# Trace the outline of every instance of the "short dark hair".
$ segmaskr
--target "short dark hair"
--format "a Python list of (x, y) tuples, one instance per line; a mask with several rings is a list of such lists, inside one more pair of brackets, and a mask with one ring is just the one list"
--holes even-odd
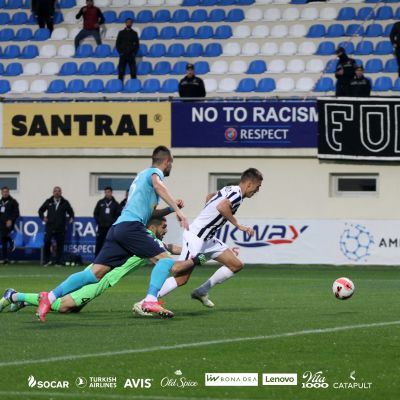
[(125, 19), (125, 22), (130, 21), (131, 21), (133, 22), (133, 18), (132, 18), (129, 17)]
[(150, 219), (147, 224), (147, 227), (151, 227), (149, 226), (153, 225), (157, 227), (158, 227), (162, 225), (162, 223), (167, 221), (165, 217), (161, 217), (159, 218), (153, 217), (155, 218), (150, 218)]
[(110, 186), (108, 186), (104, 188), (104, 191), (108, 190), (113, 191), (112, 187)]
[(155, 164), (159, 164), (163, 162), (166, 158), (171, 158), (171, 151), (165, 146), (159, 146), (155, 148), (152, 155), (152, 163)]
[(261, 172), (255, 168), (249, 168), (243, 172), (241, 176), (240, 182), (243, 182), (247, 180), (250, 180), (255, 181), (253, 180), (261, 181), (263, 180), (263, 176)]
[(9, 190), (9, 187), (8, 186), (4, 186), (0, 189), (3, 190)]

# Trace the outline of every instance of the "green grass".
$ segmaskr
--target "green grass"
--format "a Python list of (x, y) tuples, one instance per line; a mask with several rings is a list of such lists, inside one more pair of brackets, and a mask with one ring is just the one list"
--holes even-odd
[[(34, 308), (26, 308), (17, 313), (3, 312), (0, 316), (1, 337), (0, 368), (0, 399), (63, 399), (92, 399), (134, 397), (149, 399), (155, 398), (204, 399), (379, 399), (400, 399), (399, 373), (400, 325), (372, 327), (234, 342), (229, 339), (275, 335), (293, 332), (400, 320), (398, 267), (351, 267), (249, 266), (233, 279), (215, 288), (210, 296), (218, 307), (210, 311), (189, 298), (191, 289), (203, 282), (216, 268), (211, 266), (197, 269), (189, 283), (166, 298), (167, 304), (177, 315), (172, 320), (146, 319), (131, 316), (131, 305), (143, 296), (148, 282), (149, 270), (145, 269), (129, 275), (115, 287), (89, 305), (79, 314), (49, 314), (45, 324), (38, 323), (34, 316)], [(28, 292), (51, 289), (75, 268), (43, 268), (35, 266), (7, 266), (0, 269), (1, 288), (11, 287)], [(204, 375), (208, 372), (259, 372), (259, 387), (204, 387)], [(116, 376), (119, 383), (116, 389), (78, 389), (74, 383), (77, 376)], [(331, 291), (333, 280), (345, 275), (355, 282), (357, 292), (349, 301), (336, 301)], [(261, 373), (298, 373), (299, 386), (261, 386)], [(306, 370), (322, 371), (330, 387), (326, 389), (301, 389), (302, 375)], [(70, 380), (71, 386), (69, 390), (29, 388), (26, 381), (31, 374), (38, 380)], [(180, 369), (186, 379), (198, 382), (198, 386), (190, 388), (160, 387), (162, 377), (178, 378), (173, 372)], [(354, 369), (357, 382), (372, 382), (371, 390), (332, 389), (333, 382), (350, 382), (349, 375)], [(127, 350), (203, 342), (221, 339), (225, 343), (134, 353)], [(151, 388), (123, 389), (126, 378), (152, 378)], [(34, 360), (71, 355), (71, 360), (41, 363)], [(123, 352), (117, 355), (96, 355), (80, 359), (73, 356), (105, 352)], [(21, 365), (5, 366), (4, 362), (28, 362)]]

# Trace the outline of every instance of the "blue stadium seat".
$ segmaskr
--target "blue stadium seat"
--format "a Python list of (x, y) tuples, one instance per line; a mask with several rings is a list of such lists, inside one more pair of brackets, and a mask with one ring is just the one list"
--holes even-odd
[(3, 94), (9, 92), (11, 90), (9, 81), (7, 80), (0, 80), (0, 94)]
[(104, 85), (102, 80), (100, 79), (90, 79), (92, 80), (88, 81), (86, 86), (84, 90), (84, 92), (89, 93), (101, 93), (104, 89)]
[(344, 27), (342, 24), (333, 24), (329, 26), (326, 33), (326, 37), (334, 38), (335, 37), (340, 37), (345, 36), (345, 32)]
[(8, 0), (5, 4), (5, 9), (18, 9), (22, 8), (23, 2), (22, 0)]
[(96, 74), (99, 75), (111, 75), (115, 74), (116, 70), (114, 64), (110, 61), (107, 61), (100, 63), (98, 66)]
[(330, 77), (321, 77), (316, 84), (313, 91), (316, 92), (326, 92), (331, 91), (335, 89), (333, 81)]
[(379, 7), (376, 13), (376, 20), (386, 20), (393, 19), (394, 17), (393, 11), (392, 7), (388, 6), (381, 6), (383, 7)]
[(158, 29), (154, 26), (146, 26), (141, 33), (140, 38), (140, 40), (153, 40), (157, 38), (158, 36)]
[(143, 57), (147, 55), (148, 53), (148, 49), (146, 44), (140, 44), (139, 47), (138, 54), (137, 52), (137, 57)]
[(266, 62), (263, 60), (252, 60), (250, 64), (246, 73), (249, 74), (263, 74), (267, 69)]
[(16, 32), (14, 40), (17, 41), (27, 41), (32, 39), (33, 35), (32, 29), (28, 28), (21, 28)]
[(207, 11), (204, 9), (200, 9), (193, 11), (190, 17), (190, 22), (203, 22), (207, 20)]
[(317, 24), (310, 26), (309, 30), (306, 36), (306, 37), (311, 38), (318, 38), (323, 37), (327, 34), (326, 33), (325, 25), (321, 24)]
[(375, 16), (374, 11), (372, 7), (362, 7), (364, 8), (360, 8), (355, 19), (358, 20), (362, 20), (362, 21), (375, 19)]
[(85, 87), (84, 81), (81, 79), (72, 79), (68, 84), (65, 90), (66, 93), (79, 93), (84, 91)]
[(393, 85), (392, 81), (390, 77), (382, 76), (383, 77), (378, 77), (375, 81), (373, 85), (373, 90), (376, 91), (389, 91), (391, 90)]
[[(393, 27), (393, 23), (391, 23), (387, 25), (386, 26), (384, 30), (383, 36), (388, 37), (389, 37)], [(400, 8), (399, 9), (400, 11)]]
[(169, 74), (171, 70), (171, 66), (169, 61), (159, 61), (161, 62), (157, 62), (153, 70), (152, 74), (155, 75), (167, 75)]
[(182, 7), (187, 7), (198, 6), (200, 4), (200, 0), (183, 0), (182, 5)]
[(221, 55), (223, 50), (221, 44), (219, 43), (210, 43), (206, 45), (203, 56), (206, 57), (217, 57)]
[(232, 37), (233, 33), (232, 32), (232, 28), (228, 25), (221, 25), (216, 28), (216, 29), (213, 36), (214, 39), (227, 39), (231, 37)]
[(159, 91), (161, 93), (173, 93), (178, 92), (179, 84), (178, 80), (173, 78), (168, 78), (170, 79), (166, 79), (163, 83), (162, 86)]
[(9, 24), (10, 20), (10, 17), (8, 13), (4, 12), (0, 12), (0, 25), (5, 25)]
[(146, 61), (141, 61), (137, 66), (137, 75), (148, 75), (152, 73), (152, 65), (150, 62)]
[(101, 44), (96, 47), (94, 53), (93, 52), (93, 57), (100, 58), (105, 58), (110, 57), (112, 52), (111, 48), (109, 44)]
[(171, 18), (171, 22), (174, 23), (180, 23), (189, 21), (189, 19), (190, 19), (188, 10), (184, 9), (177, 9), (179, 10), (175, 10)]
[(380, 0), (365, 0), (365, 3), (369, 4), (370, 3), (378, 3), (382, 1)]
[(30, 14), (29, 18), (28, 19), (27, 24), (32, 25), (37, 25), (37, 19), (35, 15), (34, 14)]
[(226, 17), (225, 10), (223, 9), (212, 9), (210, 13), (207, 20), (210, 22), (220, 22), (225, 21)]
[(44, 41), (49, 39), (51, 35), (50, 36), (50, 31), (46, 28), (38, 28), (34, 33), (32, 40), (37, 41)]
[(137, 79), (128, 79), (125, 83), (123, 88), (122, 91), (124, 93), (136, 93), (140, 92), (141, 88), (141, 82)]
[(171, 19), (171, 14), (169, 10), (165, 9), (162, 9), (155, 12), (154, 17), (153, 22), (158, 23), (162, 23), (169, 22)]
[(293, 0), (289, 3), (299, 5), (303, 4), (307, 4), (308, 0)]
[(87, 62), (83, 62), (80, 66), (78, 71), (78, 75), (94, 75), (96, 72), (96, 65), (94, 62), (88, 61)]
[(384, 0), (385, 3), (397, 3), (400, 1), (398, 0)]
[(0, 41), (3, 42), (8, 41), (12, 41), (14, 38), (14, 33), (13, 29), (9, 28), (5, 28), (5, 29), (0, 30)]
[(350, 54), (354, 54), (355, 49), (354, 44), (353, 42), (347, 41), (345, 42), (340, 42), (338, 46), (343, 47), (345, 49), (346, 53), (350, 55)]
[(185, 51), (184, 45), (181, 43), (174, 43), (169, 46), (166, 55), (168, 57), (172, 57), (176, 58), (177, 57), (181, 57), (184, 55)]
[(14, 25), (23, 25), (27, 24), (28, 20), (28, 15), (24, 12), (16, 12), (11, 18), (9, 24)]
[(143, 10), (138, 13), (138, 14), (135, 21), (137, 23), (149, 23), (153, 21), (153, 16), (152, 11), (148, 10)]
[(398, 20), (400, 17), (400, 7), (398, 7), (395, 12), (395, 14), (394, 19)]
[(336, 67), (338, 60), (336, 59), (332, 59), (334, 60), (329, 60), (326, 65), (325, 68), (324, 72), (327, 73), (335, 73), (336, 69)]
[(397, 78), (394, 83), (392, 89), (392, 91), (400, 91), (400, 78)]
[(0, 64), (0, 75), (3, 75), (4, 73), (4, 66), (1, 62)]
[(93, 49), (91, 44), (81, 44), (77, 49), (74, 57), (79, 58), (85, 58), (92, 57), (93, 53)]
[(374, 23), (368, 26), (365, 32), (365, 37), (378, 37), (383, 35), (383, 30), (382, 25)]
[(194, 38), (195, 34), (195, 30), (193, 26), (184, 26), (179, 29), (177, 37), (179, 39), (190, 39)]
[(257, 86), (256, 83), (255, 79), (251, 78), (245, 78), (240, 81), (238, 86), (236, 90), (236, 92), (242, 92), (244, 93), (251, 92), (255, 91)]
[(354, 54), (359, 55), (368, 55), (373, 53), (373, 45), (371, 41), (362, 41), (357, 44)]
[(349, 24), (346, 29), (345, 36), (363, 36), (364, 34), (364, 27), (360, 24)]
[(187, 46), (185, 54), (186, 57), (199, 57), (203, 55), (203, 47), (201, 43), (192, 43)]
[(222, 6), (229, 6), (236, 5), (236, 0), (217, 0), (217, 5)]
[(175, 39), (177, 36), (177, 32), (175, 27), (173, 26), (167, 26), (162, 28), (159, 35), (159, 39), (164, 40), (168, 40)]
[(63, 22), (64, 21), (62, 13), (58, 11), (57, 10), (54, 14), (53, 20), (54, 24), (59, 24)]
[(6, 76), (17, 76), (22, 74), (23, 72), (23, 68), (21, 63), (19, 63), (15, 62), (17, 63), (12, 63), (8, 64), (5, 70), (3, 75)]
[(208, 25), (203, 25), (198, 28), (196, 33), (195, 36), (196, 39), (208, 39), (212, 37), (214, 33), (213, 31), (213, 27)]
[[(127, 18), (131, 18), (131, 19), (135, 20), (135, 15), (133, 11), (129, 10), (124, 10), (123, 12), (122, 10), (118, 16), (117, 20), (113, 22), (125, 23), (125, 21)], [(138, 22), (137, 20), (134, 22)]]
[(165, 56), (166, 52), (166, 49), (164, 44), (153, 44), (150, 48), (147, 55), (149, 57), (161, 57)]
[(388, 55), (393, 53), (393, 47), (390, 41), (388, 40), (384, 41), (381, 41), (377, 43), (374, 52), (373, 50), (373, 54), (380, 55)]
[(63, 76), (76, 75), (78, 72), (78, 67), (76, 62), (67, 62), (62, 65), (58, 74), (58, 75)]
[(338, 15), (336, 19), (339, 21), (343, 21), (352, 20), (356, 19), (356, 12), (354, 8), (352, 7), (344, 7), (342, 8), (341, 8)]
[(378, 59), (370, 59), (366, 62), (365, 67), (365, 73), (377, 73), (383, 71), (383, 65), (382, 60)]
[(217, 4), (217, 0), (200, 0), (199, 5), (200, 6), (207, 7), (212, 6), (216, 6)]
[[(246, 6), (251, 5), (255, 3), (255, 0), (237, 0), (237, 3), (235, 4), (242, 6)], [(306, 0), (296, 0), (298, 1), (302, 1), (302, 3), (297, 3), (300, 4), (305, 4)]]
[(263, 78), (258, 82), (257, 87), (254, 91), (257, 92), (270, 92), (274, 90), (275, 90), (276, 87), (274, 79), (270, 78)]
[(112, 10), (108, 10), (108, 11), (103, 12), (103, 15), (105, 19), (105, 23), (108, 24), (113, 23), (117, 21), (117, 17), (116, 12)]
[(37, 46), (35, 45), (28, 45), (24, 47), (21, 52), (20, 58), (27, 59), (31, 59), (36, 57), (39, 55), (39, 51)]
[(241, 9), (236, 8), (229, 11), (225, 19), (225, 21), (230, 22), (239, 22), (243, 20), (244, 20), (245, 16), (243, 10)]
[(178, 61), (180, 62), (176, 62), (173, 67), (171, 73), (173, 75), (184, 75), (186, 72), (186, 68), (187, 62), (185, 61)]
[(335, 49), (336, 51), (335, 45), (333, 42), (329, 41), (324, 41), (326, 42), (321, 42), (318, 47), (316, 53), (318, 55), (330, 55), (335, 54)]
[(122, 91), (123, 89), (123, 84), (121, 80), (119, 79), (112, 79), (108, 81), (107, 82), (104, 88), (103, 93), (117, 93)]
[(0, 9), (4, 9), (6, 6), (6, 0), (0, 0)]
[(384, 69), (384, 72), (393, 73), (397, 73), (398, 71), (398, 67), (397, 60), (394, 58), (386, 61)]
[(196, 74), (200, 75), (204, 75), (208, 73), (210, 71), (209, 64), (207, 61), (199, 61), (194, 64)]
[(76, 6), (76, 1), (74, 0), (60, 0), (59, 3), (59, 7), (62, 8), (72, 8)]
[(158, 79), (148, 79), (143, 83), (141, 91), (143, 93), (155, 93), (159, 91), (160, 89), (160, 83)]
[(4, 50), (2, 56), (2, 58), (8, 59), (19, 58), (20, 56), (20, 49), (18, 45), (8, 45)]

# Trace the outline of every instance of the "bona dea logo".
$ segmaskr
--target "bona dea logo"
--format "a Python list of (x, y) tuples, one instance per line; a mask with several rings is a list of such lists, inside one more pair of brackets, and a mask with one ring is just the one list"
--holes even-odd
[(69, 388), (69, 382), (67, 381), (46, 381), (36, 380), (34, 376), (30, 375), (28, 379), (28, 386), (31, 388)]

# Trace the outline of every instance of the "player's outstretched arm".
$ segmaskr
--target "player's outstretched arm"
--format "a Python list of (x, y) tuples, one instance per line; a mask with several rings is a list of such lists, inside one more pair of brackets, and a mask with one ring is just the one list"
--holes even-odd
[(232, 213), (231, 204), (229, 200), (225, 199), (220, 202), (216, 208), (220, 214), (236, 227), (241, 231), (243, 231), (247, 233), (251, 236), (255, 235), (254, 234), (254, 230), (250, 227), (240, 224)]
[[(160, 209), (156, 209), (153, 211), (152, 218), (156, 218), (159, 219), (165, 217), (170, 214), (174, 212), (174, 210), (170, 207), (165, 207), (167, 208)], [(184, 203), (183, 200), (179, 199), (175, 200), (175, 201), (180, 210), (181, 209), (184, 207)]]

